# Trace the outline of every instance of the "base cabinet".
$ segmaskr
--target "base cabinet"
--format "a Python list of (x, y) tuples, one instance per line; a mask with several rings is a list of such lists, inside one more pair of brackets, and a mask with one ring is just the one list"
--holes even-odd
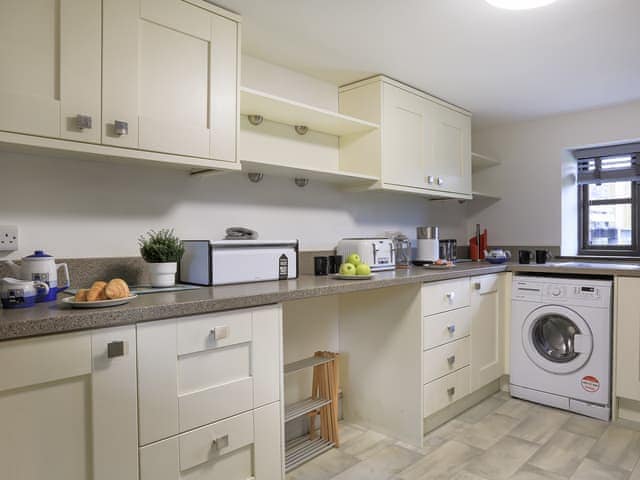
[(615, 396), (637, 401), (640, 401), (640, 311), (637, 298), (640, 287), (640, 278), (620, 277), (616, 279), (615, 292), (615, 305), (614, 322), (617, 347), (614, 361), (615, 375)]
[(13, 341), (0, 344), (0, 364), (4, 366), (0, 373), (0, 478), (15, 480), (134, 480), (138, 479), (135, 326), (92, 331), (88, 333), (68, 334)]

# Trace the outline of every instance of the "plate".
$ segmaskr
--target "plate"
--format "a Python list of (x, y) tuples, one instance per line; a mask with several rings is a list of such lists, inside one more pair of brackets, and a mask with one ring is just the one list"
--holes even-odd
[(137, 298), (137, 295), (131, 295), (131, 296), (124, 298), (104, 300), (94, 301), (90, 301), (76, 302), (74, 297), (63, 298), (62, 302), (72, 306), (74, 308), (99, 308), (116, 306), (121, 305), (128, 303), (133, 299)]
[(453, 264), (428, 264), (430, 265), (425, 265), (424, 268), (431, 269), (440, 269), (444, 270), (453, 268), (457, 265)]
[(376, 275), (372, 273), (368, 275), (349, 275), (337, 274), (331, 275), (331, 278), (343, 280), (367, 280), (372, 278)]

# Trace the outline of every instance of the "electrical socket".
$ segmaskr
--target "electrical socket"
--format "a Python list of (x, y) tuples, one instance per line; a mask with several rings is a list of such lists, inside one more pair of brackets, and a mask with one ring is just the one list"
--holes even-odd
[(18, 234), (18, 227), (9, 225), (0, 225), (0, 251), (14, 251), (18, 250), (19, 235)]

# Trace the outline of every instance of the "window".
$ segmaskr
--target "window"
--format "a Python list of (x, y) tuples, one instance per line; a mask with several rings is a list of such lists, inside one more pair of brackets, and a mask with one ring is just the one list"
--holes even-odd
[(589, 255), (619, 255), (640, 256), (640, 169), (639, 160), (640, 144), (624, 145), (580, 150), (573, 152), (578, 161), (579, 229), (580, 254)]

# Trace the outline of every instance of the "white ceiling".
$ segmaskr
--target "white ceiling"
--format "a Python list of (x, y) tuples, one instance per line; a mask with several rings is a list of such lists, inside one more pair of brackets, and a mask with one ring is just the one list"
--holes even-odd
[(219, 4), (243, 15), (243, 52), (341, 85), (377, 73), (384, 73), (470, 110), (474, 113), (474, 124), (481, 127), (518, 120), (621, 103), (640, 98), (640, 0), (558, 0), (555, 4), (535, 10), (515, 11), (497, 9), (480, 0), (213, 0)]

